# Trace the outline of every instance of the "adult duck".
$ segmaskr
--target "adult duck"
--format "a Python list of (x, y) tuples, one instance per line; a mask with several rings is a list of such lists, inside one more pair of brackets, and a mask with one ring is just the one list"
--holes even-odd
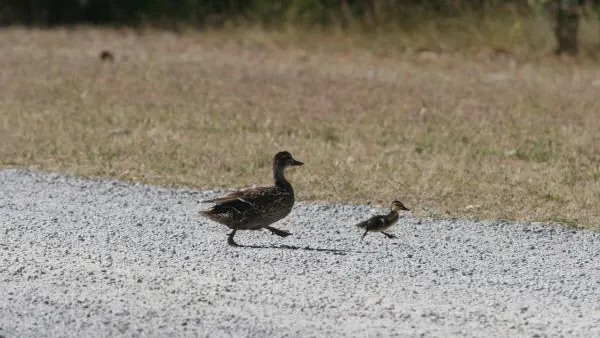
[(303, 163), (294, 159), (288, 151), (280, 151), (273, 158), (273, 170), (274, 186), (254, 188), (238, 191), (222, 197), (204, 201), (216, 204), (208, 210), (200, 212), (202, 215), (233, 230), (228, 234), (227, 243), (233, 246), (240, 246), (233, 240), (237, 230), (253, 230), (266, 229), (279, 236), (284, 237), (291, 236), (290, 232), (272, 227), (271, 224), (287, 216), (291, 211), (295, 201), (294, 191), (291, 184), (286, 180), (284, 172), (287, 167), (304, 165)]

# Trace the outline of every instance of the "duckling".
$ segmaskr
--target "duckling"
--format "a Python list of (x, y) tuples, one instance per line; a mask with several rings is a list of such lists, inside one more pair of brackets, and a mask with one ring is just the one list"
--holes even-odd
[(365, 230), (361, 240), (366, 236), (368, 232), (380, 232), (389, 238), (395, 238), (396, 236), (384, 231), (390, 228), (398, 221), (399, 217), (398, 210), (402, 210), (409, 211), (409, 209), (401, 202), (397, 200), (394, 200), (391, 205), (391, 211), (386, 215), (378, 215), (374, 216), (369, 219), (355, 225), (360, 228)]
[(286, 237), (292, 234), (288, 231), (277, 229), (269, 225), (287, 216), (291, 211), (295, 201), (294, 191), (291, 184), (287, 181), (284, 175), (285, 168), (289, 166), (300, 166), (305, 164), (294, 159), (288, 151), (280, 151), (273, 158), (273, 172), (274, 186), (253, 188), (235, 192), (219, 198), (204, 201), (203, 202), (216, 204), (208, 210), (200, 212), (204, 216), (233, 230), (228, 235), (227, 243), (232, 246), (240, 246), (233, 240), (237, 230), (258, 230), (263, 228), (278, 236)]

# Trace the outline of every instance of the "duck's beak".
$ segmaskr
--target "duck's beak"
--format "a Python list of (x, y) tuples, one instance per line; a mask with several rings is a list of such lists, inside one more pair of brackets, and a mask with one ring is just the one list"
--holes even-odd
[(290, 164), (292, 166), (300, 166), (304, 164), (303, 162), (298, 161), (294, 159), (293, 158)]

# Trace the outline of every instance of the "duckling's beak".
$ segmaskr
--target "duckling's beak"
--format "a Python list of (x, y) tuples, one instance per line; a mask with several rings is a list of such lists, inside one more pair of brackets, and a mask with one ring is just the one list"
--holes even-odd
[(410, 211), (410, 209), (408, 209), (405, 205), (401, 204), (397, 204), (396, 206), (395, 204), (396, 210)]
[(291, 166), (300, 166), (304, 164), (303, 162), (298, 161), (294, 159), (292, 159), (290, 163)]

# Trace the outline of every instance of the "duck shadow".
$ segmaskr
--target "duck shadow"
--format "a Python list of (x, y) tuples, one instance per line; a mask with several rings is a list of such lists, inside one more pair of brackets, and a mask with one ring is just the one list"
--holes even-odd
[(294, 250), (313, 251), (331, 253), (335, 255), (345, 255), (349, 253), (359, 253), (363, 254), (372, 253), (377, 253), (370, 251), (365, 251), (342, 249), (316, 248), (313, 248), (309, 246), (304, 246), (304, 247), (289, 245), (281, 244), (283, 245), (237, 245), (243, 248), (266, 249), (273, 249)]

